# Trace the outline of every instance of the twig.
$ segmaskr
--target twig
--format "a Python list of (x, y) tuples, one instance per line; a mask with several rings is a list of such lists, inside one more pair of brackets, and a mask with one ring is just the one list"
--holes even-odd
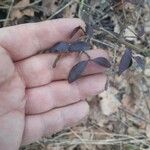
[(125, 8), (124, 3), (125, 3), (124, 0), (122, 0), (123, 13), (124, 15), (125, 20), (127, 20)]
[(149, 119), (150, 117), (150, 109), (148, 100), (150, 99), (147, 100), (146, 97), (144, 100), (149, 113)]
[(14, 1), (15, 0), (12, 0), (11, 3), (11, 4), (8, 11), (6, 19), (6, 21), (5, 21), (3, 26), (5, 26), (3, 27), (7, 26), (8, 20), (13, 7)]
[(22, 9), (27, 7), (31, 7), (41, 2), (43, 0), (38, 0), (34, 1), (34, 2), (29, 4), (26, 6), (21, 6), (23, 7), (19, 6), (16, 6), (13, 8), (18, 9)]
[(0, 9), (8, 9), (10, 7), (7, 5), (3, 6), (0, 6)]
[(111, 48), (115, 48), (116, 47), (109, 44), (96, 39), (92, 38), (91, 39), (92, 41), (105, 45)]
[(9, 18), (7, 19), (0, 19), (0, 22), (5, 22), (7, 20), (9, 21), (10, 19)]
[(137, 17), (136, 24), (135, 22), (135, 27), (137, 27), (139, 20), (141, 16), (142, 10), (142, 8), (140, 8), (139, 13)]
[(134, 117), (147, 123), (148, 124), (150, 124), (150, 121), (142, 118), (138, 116), (135, 114), (134, 114), (128, 110), (124, 108), (120, 108), (122, 107), (118, 108), (123, 111), (124, 111), (130, 115)]
[(82, 141), (83, 143), (88, 150), (89, 150), (89, 148), (86, 143), (84, 143), (84, 139), (81, 138), (76, 132), (71, 129), (71, 131), (80, 141), (81, 139), (81, 143)]
[[(14, 6), (13, 9), (23, 9), (27, 7), (31, 7), (37, 4), (43, 0), (36, 0), (36, 1), (25, 6)], [(6, 5), (4, 6), (0, 6), (0, 9), (7, 9), (11, 6)]]
[[(57, 144), (58, 145), (68, 144), (68, 145), (78, 145), (78, 144), (86, 144), (88, 146), (88, 145), (118, 145), (118, 144), (130, 144), (131, 143), (131, 144), (134, 144), (135, 143), (135, 144), (142, 144), (146, 146), (150, 146), (147, 138), (145, 136), (136, 136), (134, 137), (126, 134), (115, 134), (115, 133), (108, 133), (104, 131), (104, 132), (101, 133), (101, 132), (94, 132), (93, 135), (98, 135), (104, 137), (105, 139), (85, 139), (85, 138), (82, 138), (82, 140), (80, 139), (81, 137), (80, 137), (81, 131), (77, 131), (77, 132), (75, 132), (75, 134), (72, 132), (61, 134), (62, 136), (59, 137), (59, 138), (56, 138), (54, 139), (54, 138), (51, 138), (46, 141), (46, 142), (48, 142), (48, 143), (53, 143), (54, 145)], [(77, 137), (79, 136), (80, 137), (79, 139), (71, 138), (71, 139), (69, 139), (67, 138), (66, 140), (65, 137), (62, 137), (67, 135), (68, 136), (74, 134), (75, 136)], [(78, 136), (75, 135), (76, 133)]]
[(72, 0), (71, 1), (61, 8), (53, 14), (46, 20), (48, 20), (52, 19), (52, 18), (62, 11), (70, 5), (71, 5), (76, 2)]
[(141, 48), (139, 48), (132, 44), (128, 42), (123, 38), (119, 38), (114, 35), (110, 32), (101, 27), (99, 29), (109, 34), (111, 37), (112, 38), (108, 39), (114, 42), (114, 39), (118, 41), (116, 42), (119, 42), (121, 44), (125, 45), (125, 46), (138, 52), (150, 52), (150, 49), (147, 49), (141, 50)]
[[(148, 96), (147, 98), (146, 95), (143, 96), (145, 97), (144, 100), (145, 100), (145, 103), (149, 113), (149, 118), (150, 118), (150, 106), (149, 106), (149, 102), (148, 102), (149, 98), (148, 97), (150, 97)], [(145, 79), (145, 83), (148, 88), (148, 83), (146, 82), (146, 79), (145, 79), (146, 77), (143, 78)], [(150, 89), (148, 89), (148, 93), (150, 93)], [(148, 94), (149, 95), (149, 94)]]
[[(90, 6), (83, 2), (83, 6), (87, 7), (87, 8), (91, 9), (92, 12), (96, 12), (100, 14), (101, 15), (102, 15), (100, 20), (104, 19), (102, 18), (108, 15), (105, 11), (105, 13), (99, 9), (96, 9), (91, 6)], [(91, 15), (90, 13), (89, 13), (85, 10), (84, 9), (84, 13), (88, 13), (86, 14)], [(80, 3), (79, 0), (76, 0), (77, 3)]]
[(78, 3), (80, 3), (80, 5), (78, 13), (78, 17), (81, 18), (82, 18), (81, 14), (84, 4), (84, 0), (82, 0)]
[(83, 144), (83, 142), (87, 144), (88, 145), (117, 145), (121, 143), (124, 144), (130, 144), (128, 143), (137, 144), (142, 144), (149, 147), (150, 145), (148, 144), (146, 144), (145, 138), (144, 140), (142, 139), (138, 139), (124, 138), (120, 138), (118, 139), (113, 139), (99, 140), (95, 140), (83, 139), (83, 141), (81, 141), (78, 139), (73, 140), (71, 139), (72, 140), (66, 139), (68, 140), (61, 139), (61, 141), (57, 141), (53, 142), (53, 144), (62, 145), (66, 144), (69, 145), (76, 145)]

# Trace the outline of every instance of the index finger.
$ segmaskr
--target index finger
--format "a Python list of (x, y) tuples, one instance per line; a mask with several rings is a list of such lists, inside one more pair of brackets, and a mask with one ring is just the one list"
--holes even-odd
[(60, 41), (64, 41), (68, 40), (70, 34), (76, 26), (84, 26), (84, 22), (81, 20), (76, 18), (72, 19), (67, 18), (65, 19), (56, 19), (48, 21), (46, 21), (38, 23), (32, 23), (19, 25), (11, 27), (3, 28), (0, 29), (0, 45), (8, 51), (14, 61), (17, 61), (33, 55), (37, 53), (38, 51), (49, 48), (55, 43)]

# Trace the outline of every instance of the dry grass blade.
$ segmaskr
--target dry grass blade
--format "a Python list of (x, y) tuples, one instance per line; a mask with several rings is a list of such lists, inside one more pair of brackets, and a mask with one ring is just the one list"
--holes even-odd
[(110, 32), (105, 29), (101, 27), (98, 29), (101, 30), (107, 33), (108, 33), (109, 36), (108, 37), (109, 40), (113, 42), (114, 42), (116, 39), (118, 43), (119, 41), (119, 43), (124, 45), (129, 48), (136, 51), (137, 52), (150, 52), (150, 49), (143, 49), (143, 50), (140, 48), (139, 48), (136, 46), (128, 42), (124, 39), (123, 38), (119, 38)]
[(3, 26), (6, 27), (4, 26), (8, 26), (7, 25), (9, 18), (11, 12), (13, 8), (14, 0), (11, 0), (11, 4), (7, 13), (7, 17), (6, 18)]
[(137, 139), (125, 138), (117, 138), (119, 139), (114, 138), (114, 139), (98, 140), (94, 140), (82, 139), (82, 141), (78, 139), (70, 140), (68, 139), (64, 140), (66, 139), (62, 139), (59, 141), (54, 141), (54, 144), (57, 145), (77, 145), (86, 143), (84, 144), (89, 145), (111, 145), (126, 144), (130, 144), (128, 143), (132, 144), (130, 143), (135, 144), (139, 144), (143, 143), (144, 145), (149, 147), (149, 144), (146, 144), (146, 140), (144, 139), (145, 140), (141, 139)]
[[(27, 5), (23, 6), (13, 6), (13, 9), (23, 9), (29, 7), (31, 7), (41, 2), (43, 0), (37, 0)], [(0, 6), (0, 9), (9, 9), (10, 6), (6, 5), (2, 6)]]
[(84, 142), (83, 143), (88, 150), (89, 150), (89, 148), (87, 144), (85, 143), (83, 138), (81, 137), (79, 136), (81, 135), (79, 135), (74, 131), (71, 129), (71, 132), (80, 140), (82, 141), (80, 142)]
[(62, 11), (66, 8), (73, 4), (74, 3), (76, 2), (73, 0), (72, 0), (69, 2), (61, 8), (59, 9), (57, 10), (59, 11), (57, 11), (50, 16), (47, 20), (49, 20), (56, 16), (56, 15)]
[(138, 115), (134, 114), (128, 110), (124, 108), (119, 107), (121, 108), (118, 108), (123, 111), (136, 118), (147, 123), (148, 124), (150, 124), (150, 121), (140, 117), (141, 116), (136, 116)]
[(84, 0), (82, 0), (79, 2), (79, 6), (78, 17), (81, 18), (82, 18), (82, 14), (81, 16), (82, 13), (82, 11), (84, 4)]

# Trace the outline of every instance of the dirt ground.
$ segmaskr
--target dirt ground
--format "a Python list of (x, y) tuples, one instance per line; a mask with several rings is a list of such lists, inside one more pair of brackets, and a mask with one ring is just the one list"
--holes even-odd
[[(20, 148), (20, 150), (150, 150), (150, 0), (73, 0), (0, 0), (0, 27), (10, 26), (18, 24), (42, 21), (59, 18), (69, 18), (78, 17), (84, 20), (85, 22), (97, 27), (94, 31), (94, 35), (91, 39), (94, 47), (102, 48), (108, 52), (112, 66), (107, 72), (109, 77), (109, 81), (107, 90), (100, 94), (93, 97), (88, 97), (87, 100), (90, 106), (90, 113), (87, 119), (78, 126), (64, 130), (56, 134), (44, 138), (40, 141)], [(124, 71), (121, 76), (118, 76), (118, 68), (121, 59), (126, 49), (130, 49), (134, 57), (139, 56), (143, 62), (137, 63), (134, 59), (131, 67)]]

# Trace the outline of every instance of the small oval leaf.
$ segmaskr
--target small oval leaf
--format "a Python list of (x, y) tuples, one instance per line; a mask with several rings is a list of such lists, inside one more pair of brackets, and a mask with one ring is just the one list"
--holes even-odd
[(59, 53), (68, 52), (68, 47), (69, 49), (70, 44), (66, 42), (59, 42), (57, 43), (52, 47), (48, 50), (51, 52), (54, 52)]
[(110, 63), (106, 58), (102, 57), (98, 57), (92, 60), (92, 61), (97, 64), (104, 67), (109, 68), (111, 67), (111, 64)]
[(130, 49), (126, 49), (121, 59), (119, 66), (119, 70), (118, 74), (120, 75), (132, 65), (132, 53)]
[(92, 49), (91, 48), (90, 44), (83, 41), (74, 41), (76, 42), (72, 42), (69, 48), (69, 51), (72, 52), (79, 52), (84, 51)]
[(143, 59), (139, 56), (135, 56), (134, 58), (138, 65), (143, 71), (144, 69), (145, 64)]
[(85, 33), (84, 29), (80, 26), (78, 26), (75, 28), (74, 29), (71, 33), (69, 37), (71, 38), (80, 30), (84, 32), (82, 33)]
[(82, 61), (78, 63), (74, 66), (73, 67), (69, 73), (68, 80), (69, 83), (73, 82), (79, 78), (87, 65), (88, 61)]

